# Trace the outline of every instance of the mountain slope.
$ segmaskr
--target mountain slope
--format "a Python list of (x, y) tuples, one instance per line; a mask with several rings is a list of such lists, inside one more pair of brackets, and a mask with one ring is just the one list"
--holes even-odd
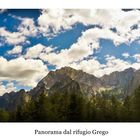
[(3, 108), (9, 110), (13, 110), (17, 108), (17, 106), (18, 106), (23, 103), (28, 102), (31, 97), (30, 96), (27, 92), (24, 91), (26, 90), (21, 90), (17, 92), (13, 92), (7, 93), (0, 97), (0, 108)]
[(49, 96), (54, 93), (65, 93), (69, 94), (73, 92), (79, 94), (77, 93), (81, 93), (85, 95), (84, 96), (90, 97), (93, 95), (95, 95), (100, 92), (105, 91), (110, 94), (114, 94), (118, 93), (121, 94), (120, 98), (123, 98), (129, 95), (134, 92), (134, 91), (140, 84), (140, 70), (136, 70), (132, 68), (130, 68), (120, 72), (114, 72), (109, 75), (104, 75), (103, 77), (99, 78), (98, 78), (93, 75), (86, 73), (81, 70), (76, 70), (72, 68), (68, 67), (64, 67), (55, 71), (50, 71), (47, 76), (42, 79), (35, 88), (28, 92), (23, 91), (25, 90), (20, 90), (19, 92), (15, 92), (7, 93), (0, 97), (0, 108), (13, 109), (15, 108), (24, 101), (29, 102), (27, 101), (31, 98), (29, 97), (34, 97), (34, 98), (40, 94), (44, 93), (48, 96)]
[[(31, 91), (32, 94), (36, 94), (40, 93), (40, 91), (44, 93), (45, 92), (50, 92), (49, 90), (53, 88), (51, 88), (56, 82), (60, 82), (62, 84), (58, 86), (64, 86), (73, 80), (73, 82), (77, 82), (79, 85), (82, 92), (88, 96), (89, 96), (96, 93), (95, 92), (102, 86), (102, 83), (100, 79), (92, 75), (86, 73), (80, 70), (76, 70), (72, 68), (68, 67), (64, 67), (58, 70), (49, 72), (47, 76), (42, 79), (38, 84), (37, 87), (36, 87), (32, 90)], [(41, 90), (44, 89), (43, 91)]]
[[(128, 95), (133, 91), (132, 89), (136, 89), (136, 85), (134, 88), (132, 88), (133, 83), (133, 79), (137, 78), (136, 77), (135, 74), (136, 70), (132, 68), (130, 68), (123, 71), (119, 72), (114, 72), (109, 75), (103, 75), (105, 76), (101, 77), (101, 81), (103, 82), (104, 87), (109, 87), (113, 89), (116, 88), (116, 89), (120, 89), (122, 93), (123, 94), (127, 96)], [(140, 78), (139, 81), (138, 83), (140, 83)]]
[(61, 82), (61, 86), (63, 86), (69, 82), (71, 80), (76, 81), (79, 85), (81, 90), (85, 95), (90, 96), (102, 91), (107, 90), (119, 91), (122, 95), (123, 93), (126, 98), (126, 96), (131, 94), (140, 84), (140, 70), (136, 71), (135, 69), (131, 68), (125, 70), (120, 72), (114, 72), (109, 75), (104, 75), (103, 77), (99, 78), (98, 78), (93, 75), (86, 73), (81, 70), (76, 70), (72, 68), (68, 67), (64, 67), (55, 71), (52, 71), (38, 83), (37, 87), (32, 90), (32, 93), (37, 94), (41, 91), (41, 92), (49, 92), (50, 88), (57, 82)]

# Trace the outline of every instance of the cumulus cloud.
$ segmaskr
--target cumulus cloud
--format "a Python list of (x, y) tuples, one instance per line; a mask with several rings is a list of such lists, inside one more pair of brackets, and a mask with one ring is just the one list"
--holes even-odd
[(93, 54), (93, 52), (99, 48), (99, 43), (96, 39), (95, 40), (92, 36), (89, 30), (88, 29), (85, 33), (84, 31), (81, 37), (80, 36), (76, 43), (72, 44), (73, 45), (69, 47), (71, 48), (66, 49), (62, 49), (61, 51), (57, 53), (58, 52), (52, 52), (47, 54), (45, 53), (41, 53), (40, 55), (40, 59), (45, 60), (43, 61), (48, 61), (49, 63), (58, 66), (56, 67), (61, 67), (69, 64), (75, 61), (79, 61), (83, 59), (84, 58), (88, 57), (88, 56)]
[(48, 70), (46, 66), (41, 60), (28, 59), (22, 58), (22, 57), (10, 60), (9, 61), (2, 57), (0, 57), (0, 64), (2, 67), (0, 69), (0, 80), (15, 80), (19, 84), (21, 85), (33, 87), (36, 86), (37, 82), (40, 80), (47, 74)]
[[(140, 69), (140, 55), (138, 54), (132, 56), (138, 61), (134, 63), (127, 62), (119, 58), (115, 58), (114, 56), (106, 56), (106, 63), (102, 64), (94, 57), (94, 52), (100, 48), (100, 39), (112, 40), (116, 47), (123, 43), (128, 44), (136, 40), (138, 41), (140, 39), (139, 35), (140, 31), (140, 11), (136, 10), (125, 12), (120, 9), (113, 9), (115, 10), (107, 9), (83, 10), (77, 10), (51, 9), (49, 10), (43, 10), (37, 20), (38, 24), (36, 26), (33, 19), (29, 18), (13, 17), (21, 21), (20, 25), (17, 28), (17, 32), (12, 32), (3, 27), (0, 28), (0, 37), (7, 43), (15, 46), (12, 50), (8, 51), (8, 54), (17, 54), (22, 52), (22, 48), (20, 44), (28, 41), (26, 37), (31, 36), (36, 37), (37, 33), (43, 34), (46, 37), (59, 34), (61, 31), (65, 31), (71, 29), (73, 25), (77, 23), (81, 23), (86, 26), (91, 25), (99, 25), (91, 28), (83, 32), (76, 42), (67, 48), (61, 50), (56, 52), (55, 48), (50, 46), (46, 46), (39, 44), (32, 46), (27, 49), (25, 53), (22, 57), (11, 60), (7, 60), (1, 56), (0, 61), (0, 65), (2, 66), (0, 69), (0, 80), (16, 80), (18, 84), (32, 87), (36, 85), (38, 81), (47, 74), (48, 70), (43, 62), (46, 61), (50, 64), (54, 65), (58, 68), (65, 66), (70, 66), (76, 69), (81, 69), (88, 73), (93, 74), (99, 77), (105, 74), (109, 74), (114, 71), (121, 71), (127, 68), (132, 67), (136, 69)], [(129, 53), (124, 53), (121, 55), (125, 58), (129, 57)], [(1, 89), (8, 89), (1, 84)]]
[[(111, 56), (106, 58), (107, 61), (105, 69), (105, 74), (110, 74), (111, 72), (118, 71), (122, 71), (126, 69), (131, 67), (135, 69), (140, 69), (140, 63), (139, 62), (135, 62), (133, 63), (125, 61), (119, 58), (115, 58), (114, 56)], [(104, 75), (104, 72), (103, 73)]]
[(10, 55), (14, 55), (12, 54), (16, 55), (14, 54), (20, 54), (22, 51), (22, 46), (18, 46), (20, 45), (16, 46), (11, 50), (10, 49), (7, 53)]
[(56, 65), (58, 67), (60, 67), (71, 64), (72, 62), (79, 61), (91, 55), (94, 55), (94, 51), (100, 48), (99, 43), (101, 38), (104, 39), (111, 39), (114, 43), (114, 44), (118, 45), (124, 42), (125, 40), (125, 38), (123, 38), (115, 34), (113, 31), (105, 29), (93, 28), (94, 29), (89, 29), (82, 33), (81, 37), (79, 37), (76, 43), (72, 44), (73, 45), (69, 47), (71, 48), (61, 50), (59, 53), (53, 52), (48, 54), (42, 53), (40, 54), (40, 58), (45, 61), (47, 61), (51, 64)]
[(39, 54), (43, 51), (44, 47), (43, 45), (39, 44), (36, 45), (27, 49), (27, 51), (25, 55), (26, 58), (35, 58), (39, 57)]
[(125, 58), (126, 58), (130, 57), (129, 53), (124, 53), (121, 55)]
[(0, 37), (2, 37), (5, 43), (7, 43), (11, 45), (17, 45), (22, 43), (26, 43), (26, 40), (28, 43), (27, 36), (35, 36), (37, 33), (37, 27), (36, 27), (33, 19), (29, 18), (21, 18), (21, 24), (18, 26), (17, 31), (18, 32), (12, 32), (8, 31), (5, 27), (0, 27)]
[(112, 31), (105, 28), (101, 29), (102, 28), (91, 28), (93, 29), (89, 29), (85, 31), (85, 33), (88, 37), (89, 38), (93, 38), (91, 39), (99, 42), (99, 39), (108, 39), (113, 41), (116, 46), (119, 45), (124, 42), (127, 42), (127, 39), (122, 37), (118, 35)]
[[(18, 32), (11, 33), (2, 27), (0, 31), (1, 36), (6, 38), (7, 42), (11, 44), (18, 44), (24, 42), (26, 38), (25, 36), (30, 36), (28, 35), (34, 36), (37, 34), (38, 30), (43, 34), (46, 36), (48, 36), (53, 33), (53, 34), (57, 34), (58, 33), (62, 30), (66, 30), (71, 29), (74, 24), (78, 22), (83, 24), (86, 25), (99, 25), (103, 28), (102, 29), (106, 30), (106, 35), (110, 36), (110, 30), (111, 28), (116, 30), (114, 36), (115, 38), (116, 36), (116, 40), (121, 39), (121, 43), (126, 43), (131, 42), (137, 39), (139, 39), (140, 23), (140, 11), (138, 10), (132, 10), (128, 12), (125, 12), (120, 9), (93, 9), (95, 10), (89, 9), (90, 10), (82, 9), (75, 10), (71, 9), (72, 10), (64, 9), (51, 9), (47, 10), (43, 10), (38, 18), (38, 26), (35, 26), (34, 20), (31, 18), (24, 18), (18, 17), (18, 19), (22, 21), (18, 28)], [(133, 28), (135, 26), (138, 28)]]
[(133, 63), (127, 62), (121, 59), (117, 58), (116, 58), (113, 56), (107, 56), (106, 59), (107, 62), (103, 64), (102, 64), (97, 60), (94, 58), (93, 58), (86, 60), (81, 61), (77, 63), (73, 63), (68, 66), (70, 66), (76, 69), (81, 69), (86, 72), (94, 75), (98, 77), (100, 77), (106, 74), (109, 74), (115, 71), (122, 71), (130, 67), (134, 68), (135, 69), (140, 69), (140, 63), (138, 62)]
[(86, 72), (94, 75), (98, 77), (102, 76), (102, 74), (103, 74), (101, 70), (105, 68), (105, 65), (104, 64), (100, 64), (100, 62), (94, 58), (92, 58), (92, 59), (80, 61), (80, 62), (70, 64), (69, 66), (74, 68), (77, 69), (82, 70)]
[(37, 33), (38, 28), (35, 26), (35, 23), (33, 19), (31, 18), (23, 18), (21, 19), (22, 21), (20, 25), (19, 24), (18, 30), (19, 32), (26, 36), (35, 36)]
[(42, 52), (43, 53), (46, 55), (46, 54), (51, 52), (53, 50), (52, 47), (48, 47), (41, 44), (37, 44), (37, 45), (31, 47), (26, 50), (26, 54), (23, 56), (26, 58), (38, 58)]
[(8, 83), (4, 85), (3, 82), (0, 82), (0, 96), (4, 94), (4, 93), (8, 93), (12, 91), (16, 91), (16, 87), (15, 87), (13, 82), (8, 82)]
[(77, 13), (73, 14), (74, 10), (70, 10), (69, 12), (69, 10), (59, 9), (51, 9), (47, 10), (42, 10), (42, 14), (39, 16), (38, 21), (40, 31), (44, 33), (46, 35), (50, 34), (51, 32), (51, 31), (55, 34), (59, 32), (62, 29), (70, 29), (72, 25), (78, 21), (80, 21), (81, 16)]
[[(71, 29), (72, 25), (73, 25), (78, 22), (82, 23), (85, 25), (99, 25), (104, 29), (106, 30), (106, 35), (110, 34), (109, 30), (114, 28), (116, 31), (114, 35), (117, 39), (121, 39), (121, 43), (126, 43), (131, 42), (139, 38), (140, 24), (140, 11), (138, 10), (132, 10), (128, 12), (123, 11), (120, 9), (97, 9), (93, 10), (91, 9), (87, 10), (85, 9), (79, 10), (81, 9), (75, 10), (71, 10), (65, 9), (67, 10), (61, 9), (51, 9), (49, 10), (42, 10), (42, 12), (38, 19), (39, 29), (44, 35), (49, 36), (51, 32), (52, 33), (56, 34), (58, 33), (62, 30), (66, 30)], [(133, 25), (134, 27), (136, 25), (138, 28), (133, 29)]]
[(81, 23), (85, 24), (83, 25), (95, 24), (97, 23), (95, 19), (94, 21), (95, 14), (96, 16), (95, 10), (81, 9), (48, 9), (46, 10), (42, 10), (41, 14), (38, 19), (38, 23), (40, 28), (39, 28), (45, 35), (49, 35), (50, 32), (54, 32), (52, 33), (56, 34), (60, 31), (64, 29), (64, 30), (71, 29), (74, 24), (78, 22)]
[[(42, 13), (38, 19), (39, 26), (42, 33), (47, 33), (44, 35), (48, 36), (50, 32), (57, 34), (62, 30), (66, 30), (71, 29), (72, 25), (78, 22), (82, 23), (85, 25), (99, 25), (101, 28), (96, 27), (89, 29), (82, 33), (82, 35), (70, 48), (61, 50), (60, 52), (53, 52), (48, 54), (42, 53), (40, 54), (40, 58), (45, 61), (47, 61), (51, 64), (55, 65), (58, 67), (66, 66), (67, 65), (72, 66), (75, 68), (82, 69), (89, 73), (94, 74), (97, 76), (101, 76), (105, 74), (108, 74), (116, 70), (120, 71), (125, 69), (129, 67), (139, 68), (138, 63), (134, 63), (126, 62), (118, 58), (110, 57), (106, 57), (107, 63), (105, 64), (100, 64), (100, 62), (93, 58), (89, 60), (83, 59), (93, 55), (94, 57), (94, 49), (100, 48), (99, 43), (101, 39), (105, 39), (112, 40), (116, 47), (123, 43), (129, 44), (135, 40), (139, 39), (140, 25), (140, 11), (136, 10), (128, 11), (130, 12), (125, 12), (120, 9), (109, 10), (107, 9), (85, 10), (57, 10), (43, 10)], [(128, 59), (129, 54), (125, 53), (121, 55)], [(92, 66), (93, 64), (95, 68), (90, 68), (87, 66)]]
[[(115, 38), (120, 43), (126, 43), (131, 42), (137, 39), (139, 39), (140, 23), (140, 11), (138, 10), (132, 10), (128, 12), (125, 12), (120, 9), (113, 9), (115, 10), (109, 9), (94, 9), (96, 10), (88, 9), (90, 10), (82, 9), (75, 10), (61, 9), (51, 9), (47, 10), (43, 10), (38, 18), (38, 26), (35, 26), (34, 20), (31, 18), (24, 18), (18, 17), (19, 20), (21, 20), (21, 23), (17, 29), (19, 31), (11, 33), (1, 26), (0, 30), (0, 36), (5, 37), (5, 38), (8, 43), (16, 45), (25, 41), (26, 40), (26, 36), (34, 36), (36, 35), (38, 31), (46, 36), (48, 36), (52, 34), (56, 34), (60, 32), (62, 30), (66, 30), (71, 29), (74, 24), (78, 22), (83, 24), (86, 25), (97, 25), (101, 26), (103, 31), (99, 31), (106, 34), (111, 40)], [(112, 36), (109, 35), (113, 33), (109, 30), (112, 29), (114, 28), (116, 30), (114, 34), (113, 35), (114, 38), (110, 37)], [(100, 34), (102, 36), (98, 36), (99, 38), (103, 36)], [(133, 28), (135, 26), (138, 28)]]
[(133, 57), (135, 58), (137, 62), (140, 62), (140, 54), (135, 54)]
[(12, 32), (8, 31), (3, 27), (1, 27), (0, 30), (0, 36), (4, 38), (5, 42), (9, 44), (15, 45), (25, 42), (26, 38), (23, 34), (22, 36), (22, 33), (18, 32)]
[[(93, 64), (93, 63), (97, 64), (98, 69), (100, 67), (109, 73), (116, 69), (121, 70), (130, 66), (130, 64), (120, 59), (113, 58), (109, 59), (108, 57), (106, 65), (102, 65), (96, 60), (92, 60), (89, 61), (83, 60), (91, 55), (94, 55), (94, 50), (98, 49), (100, 48), (99, 44), (99, 40), (103, 38), (104, 39), (108, 39), (113, 41), (116, 46), (120, 45), (122, 43), (129, 43), (139, 38), (140, 22), (140, 11), (136, 10), (128, 11), (130, 12), (125, 12), (120, 9), (116, 10), (101, 9), (91, 10), (75, 10), (53, 9), (55, 10), (49, 9), (51, 10), (42, 10), (42, 12), (38, 19), (39, 31), (46, 36), (50, 35), (52, 33), (56, 34), (63, 30), (67, 30), (72, 28), (75, 23), (80, 22), (86, 25), (98, 25), (102, 28), (95, 27), (87, 30), (83, 32), (81, 37), (78, 38), (77, 42), (73, 44), (70, 48), (63, 49), (59, 52), (53, 51), (51, 47), (47, 47), (48, 50), (50, 50), (49, 52), (45, 51), (46, 47), (40, 44), (38, 44), (28, 49), (24, 57), (27, 58), (39, 58), (50, 63), (51, 64), (60, 67), (68, 65), (72, 65), (78, 68), (80, 66), (76, 65), (80, 61), (79, 65), (83, 65), (82, 68), (86, 66), (84, 64), (89, 63)], [(37, 32), (34, 28), (34, 22), (26, 19), (21, 25), (19, 29), (27, 35), (26, 30), (23, 31), (24, 28), (32, 28), (31, 32)], [(129, 54), (126, 53), (122, 54), (125, 58), (129, 58)], [(92, 70), (87, 68), (86, 72), (87, 71), (91, 73)], [(98, 71), (100, 76), (103, 71)], [(136, 24), (138, 28), (133, 28)], [(26, 26), (30, 23), (31, 27)]]

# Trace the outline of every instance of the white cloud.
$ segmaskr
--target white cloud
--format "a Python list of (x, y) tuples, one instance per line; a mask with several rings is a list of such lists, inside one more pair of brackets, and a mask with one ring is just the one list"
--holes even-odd
[(16, 91), (16, 87), (14, 86), (13, 82), (8, 82), (5, 86), (2, 81), (1, 83), (0, 81), (0, 95), (1, 97), (4, 93), (8, 93), (12, 91)]
[(40, 58), (45, 61), (47, 61), (51, 64), (56, 65), (58, 67), (60, 67), (65, 66), (77, 61), (80, 61), (85, 58), (91, 55), (94, 55), (94, 51), (100, 48), (99, 43), (99, 39), (101, 38), (105, 39), (109, 39), (113, 40), (114, 44), (118, 45), (125, 41), (125, 38), (123, 38), (115, 34), (113, 31), (105, 29), (93, 28), (94, 29), (89, 29), (82, 33), (81, 37), (79, 37), (76, 43), (72, 44), (73, 45), (69, 47), (71, 48), (61, 50), (59, 53), (53, 52), (48, 54), (44, 53), (42, 53), (40, 54)]
[[(126, 62), (123, 60), (117, 58), (111, 57), (107, 57), (107, 63), (103, 65), (93, 58), (89, 60), (82, 60), (87, 57), (89, 57), (92, 53), (94, 57), (94, 49), (98, 49), (99, 47), (99, 41), (101, 38), (104, 39), (108, 39), (113, 41), (116, 46), (120, 45), (120, 44), (124, 43), (128, 44), (139, 38), (140, 26), (140, 11), (136, 10), (125, 12), (120, 9), (117, 10), (99, 9), (95, 10), (52, 10), (42, 11), (42, 13), (38, 19), (39, 24), (40, 26), (40, 30), (42, 27), (42, 32), (47, 34), (44, 35), (48, 36), (50, 31), (50, 26), (55, 34), (59, 33), (62, 29), (62, 28), (66, 30), (71, 29), (72, 25), (76, 23), (76, 22), (80, 22), (86, 25), (99, 25), (103, 28), (97, 28), (99, 27), (89, 29), (85, 31), (82, 35), (70, 48), (61, 50), (60, 52), (53, 52), (48, 54), (42, 53), (40, 54), (40, 58), (45, 61), (47, 61), (51, 64), (58, 66), (56, 67), (68, 66), (66, 65), (72, 66), (75, 68), (80, 68), (84, 70), (89, 73), (94, 74), (97, 76), (101, 76), (105, 74), (108, 74), (116, 70), (121, 71), (129, 67), (139, 68), (138, 63), (135, 63), (131, 64), (130, 62)], [(129, 57), (129, 54), (125, 53), (123, 54), (122, 54), (125, 58)], [(132, 30), (133, 25), (138, 25), (138, 28)], [(88, 66), (92, 66), (93, 64), (95, 68), (91, 68)], [(117, 31), (112, 31), (111, 28), (117, 29), (115, 30)]]
[(6, 43), (10, 44), (15, 45), (25, 42), (26, 38), (23, 34), (22, 36), (22, 33), (18, 32), (11, 32), (7, 31), (4, 27), (1, 27), (0, 30), (0, 36), (4, 38)]
[(104, 68), (106, 66), (104, 65), (99, 63), (99, 61), (93, 58), (92, 59), (86, 60), (81, 61), (77, 63), (73, 63), (68, 66), (72, 67), (76, 69), (82, 70), (86, 72), (94, 75), (98, 77), (101, 76), (102, 76), (102, 72), (100, 70)]
[[(101, 9), (93, 10), (69, 10), (57, 9), (53, 10), (43, 10), (41, 14), (38, 19), (39, 28), (40, 32), (47, 36), (51, 34), (51, 29), (55, 35), (56, 34), (59, 33), (62, 29), (66, 30), (71, 29), (72, 25), (77, 22), (81, 22), (85, 25), (99, 25), (103, 28), (95, 28), (89, 29), (82, 33), (82, 36), (78, 38), (77, 42), (73, 44), (70, 48), (61, 50), (60, 52), (56, 52), (52, 50), (48, 53), (44, 51), (45, 46), (39, 44), (28, 49), (26, 55), (25, 53), (25, 58), (39, 58), (43, 60), (43, 61), (47, 61), (51, 64), (57, 66), (57, 68), (68, 65), (77, 68), (81, 68), (89, 73), (95, 74), (96, 76), (100, 76), (104, 74), (108, 74), (116, 70), (120, 71), (131, 66), (138, 67), (137, 63), (131, 64), (120, 59), (112, 57), (107, 57), (107, 64), (100, 64), (96, 59), (92, 58), (89, 60), (85, 60), (83, 59), (95, 54), (94, 53), (94, 50), (99, 48), (99, 42), (100, 38), (112, 40), (116, 46), (120, 45), (122, 43), (129, 43), (139, 38), (140, 22), (140, 11), (136, 10), (128, 12), (125, 12), (119, 9), (117, 10), (106, 10)], [(136, 25), (137, 23), (139, 28), (132, 30), (132, 26)], [(129, 54), (126, 53), (122, 54), (125, 58), (129, 57)], [(115, 28), (116, 30), (114, 33), (110, 28)], [(94, 65), (94, 68), (87, 67), (90, 65)]]
[(19, 44), (28, 42), (27, 37), (30, 36), (34, 36), (36, 35), (38, 31), (37, 32), (38, 28), (35, 25), (34, 20), (30, 18), (21, 18), (20, 21), (21, 19), (21, 23), (18, 27), (16, 32), (12, 32), (8, 31), (5, 27), (0, 27), (0, 37), (2, 37), (6, 44), (7, 43), (11, 45), (17, 45)]
[(49, 63), (58, 66), (56, 67), (61, 67), (69, 64), (75, 61), (78, 61), (83, 59), (84, 58), (88, 57), (88, 56), (93, 54), (94, 50), (98, 49), (99, 47), (98, 41), (92, 37), (88, 29), (87, 31), (83, 32), (82, 36), (78, 38), (77, 42), (73, 44), (72, 45), (70, 48), (61, 50), (61, 51), (57, 53), (58, 52), (52, 52), (47, 54), (45, 53), (41, 53), (40, 55), (40, 59), (45, 60), (43, 61), (48, 61)]
[(65, 29), (70, 29), (73, 24), (75, 23), (79, 20), (80, 16), (77, 14), (73, 16), (73, 14), (72, 14), (74, 10), (70, 10), (72, 11), (70, 13), (69, 10), (59, 9), (52, 9), (48, 10), (42, 10), (42, 14), (40, 15), (38, 19), (38, 23), (40, 27), (41, 28), (39, 28), (41, 32), (45, 33), (45, 35), (51, 34), (50, 33), (52, 28), (53, 33), (55, 34), (59, 32), (62, 28)]
[(38, 23), (40, 27), (39, 29), (44, 33), (46, 34), (44, 35), (49, 35), (49, 34), (51, 31), (51, 29), (53, 33), (56, 34), (63, 29), (65, 30), (70, 29), (73, 27), (71, 26), (78, 22), (82, 23), (86, 25), (91, 24), (95, 24), (93, 23), (97, 20), (93, 20), (93, 17), (95, 17), (95, 13), (93, 16), (94, 10), (78, 9), (77, 10), (71, 9), (49, 9), (47, 10), (42, 10), (42, 12), (38, 19)]
[[(63, 30), (71, 29), (74, 24), (78, 22), (80, 22), (84, 24), (85, 25), (99, 25), (103, 28), (99, 30), (100, 34), (100, 37), (98, 33), (98, 37), (100, 38), (105, 35), (102, 35), (105, 33), (109, 39), (113, 40), (115, 37), (115, 41), (117, 45), (117, 42), (122, 43), (128, 43), (133, 41), (137, 39), (139, 39), (140, 25), (140, 11), (138, 10), (134, 10), (127, 12), (125, 12), (120, 9), (113, 9), (115, 10), (109, 9), (102, 9), (88, 10), (84, 9), (72, 10), (65, 9), (67, 10), (61, 9), (50, 9), (48, 10), (42, 10), (41, 14), (38, 18), (38, 26), (39, 27), (35, 26), (34, 20), (30, 18), (24, 18), (18, 17), (19, 20), (21, 20), (21, 23), (17, 29), (18, 29), (18, 31), (13, 33), (6, 30), (5, 28), (1, 27), (0, 30), (0, 36), (4, 37), (9, 44), (12, 44), (17, 45), (17, 44), (25, 42), (26, 38), (26, 36), (34, 36), (37, 34), (38, 30), (43, 34), (46, 36), (53, 34), (51, 33), (56, 34)], [(110, 28), (116, 28), (116, 33), (113, 34), (110, 30)], [(139, 27), (136, 29), (132, 30), (132, 26), (133, 26), (136, 25)], [(112, 33), (113, 37), (110, 37)]]
[(99, 61), (94, 58), (92, 58), (88, 60), (84, 60), (77, 63), (75, 63), (75, 62), (69, 65), (70, 66), (76, 69), (81, 69), (86, 72), (94, 75), (98, 77), (100, 77), (106, 74), (109, 74), (115, 71), (122, 71), (126, 69), (131, 67), (136, 69), (140, 69), (140, 63), (136, 62), (137, 63), (133, 63), (127, 62), (121, 59), (117, 58), (116, 58), (113, 56), (109, 56), (105, 59), (108, 61), (104, 64), (101, 64)]
[[(129, 44), (135, 40), (140, 39), (139, 35), (140, 29), (140, 10), (134, 10), (127, 12), (125, 12), (120, 9), (109, 10), (107, 9), (85, 10), (57, 10), (44, 10), (38, 19), (40, 30), (45, 34), (43, 35), (49, 36), (51, 31), (50, 28), (51, 28), (54, 34), (59, 33), (62, 29), (66, 30), (71, 29), (72, 25), (77, 22), (81, 22), (85, 25), (98, 25), (102, 28), (95, 27), (97, 28), (92, 28), (85, 31), (75, 44), (74, 44), (67, 49), (64, 49), (59, 52), (54, 52), (47, 54), (43, 53), (39, 54), (41, 59), (47, 61), (51, 64), (55, 65), (58, 67), (66, 66), (68, 65), (73, 67), (77, 69), (82, 69), (87, 72), (93, 74), (97, 76), (101, 76), (105, 74), (109, 74), (114, 71), (121, 71), (127, 68), (132, 67), (136, 69), (140, 68), (139, 63), (139, 55), (135, 56), (138, 62), (134, 63), (127, 62), (118, 58), (108, 56), (106, 59), (107, 60), (106, 64), (100, 64), (94, 57), (87, 60), (82, 59), (88, 57), (92, 54), (94, 55), (94, 48), (99, 49), (99, 41), (102, 37), (102, 39), (108, 39), (113, 41), (116, 46), (118, 46), (123, 43)], [(125, 53), (121, 55), (128, 59), (129, 54)], [(133, 29), (131, 28), (137, 24), (137, 28)], [(95, 67), (88, 67), (93, 66)], [(113, 30), (110, 29), (115, 29)]]
[(34, 20), (30, 18), (23, 18), (21, 23), (18, 28), (18, 31), (21, 33), (26, 36), (35, 36), (37, 33), (38, 29), (35, 25)]
[(10, 55), (15, 54), (20, 54), (22, 51), (22, 46), (18, 46), (20, 45), (17, 46), (16, 45), (13, 49), (8, 51), (7, 53)]
[[(78, 22), (82, 23), (85, 25), (98, 25), (102, 28), (95, 27), (87, 30), (83, 32), (81, 36), (78, 38), (77, 42), (73, 44), (68, 48), (63, 49), (57, 52), (50, 46), (45, 46), (41, 44), (38, 44), (27, 49), (25, 54), (23, 57), (14, 59), (9, 61), (4, 58), (0, 57), (0, 65), (2, 66), (0, 69), (0, 80), (16, 80), (19, 84), (29, 86), (35, 86), (40, 79), (46, 75), (48, 71), (46, 66), (44, 65), (43, 61), (47, 61), (58, 68), (65, 66), (70, 66), (77, 69), (81, 69), (88, 73), (93, 74), (99, 77), (105, 74), (109, 74), (114, 71), (121, 71), (127, 68), (132, 67), (138, 69), (140, 68), (140, 57), (137, 53), (134, 57), (138, 62), (134, 63), (127, 62), (118, 58), (113, 57), (109, 56), (106, 57), (106, 64), (102, 64), (96, 59), (94, 57), (94, 51), (100, 48), (99, 43), (100, 38), (112, 40), (116, 46), (126, 42), (128, 44), (139, 38), (140, 28), (140, 11), (136, 10), (125, 12), (119, 9), (110, 10), (106, 9), (86, 10), (66, 10), (60, 9), (54, 10), (43, 10), (41, 14), (38, 19), (38, 28), (35, 24), (33, 19), (28, 18), (24, 18), (18, 17), (21, 22), (17, 29), (17, 32), (11, 32), (1, 26), (0, 31), (0, 36), (5, 39), (6, 42), (13, 45), (17, 45), (7, 53), (14, 54), (22, 51), (18, 44), (26, 42), (28, 36), (33, 36), (35, 37), (38, 31), (45, 36), (47, 36), (60, 33), (63, 30), (67, 30), (71, 29), (74, 24)], [(124, 53), (121, 55), (128, 59), (129, 53)], [(132, 29), (135, 24), (139, 28)], [(39, 57), (42, 60), (34, 60)], [(113, 32), (110, 28), (117, 30)], [(91, 58), (90, 55), (93, 55)]]
[(126, 58), (130, 57), (129, 53), (124, 53), (121, 55), (125, 58)]
[(25, 55), (25, 58), (35, 58), (39, 57), (39, 54), (43, 51), (44, 47), (43, 45), (39, 44), (36, 45), (27, 49), (27, 51)]
[(137, 61), (138, 62), (140, 62), (140, 54), (136, 54), (133, 56)]
[[(52, 9), (48, 10), (43, 10), (41, 14), (38, 19), (39, 29), (44, 35), (49, 36), (51, 31), (52, 30), (54, 34), (55, 34), (59, 33), (62, 29), (66, 30), (71, 28), (75, 23), (80, 22), (84, 24), (85, 25), (99, 25), (104, 29), (106, 30), (106, 35), (110, 37), (110, 28), (116, 28), (116, 34), (115, 32), (113, 36), (116, 37), (116, 40), (120, 40), (121, 38), (121, 43), (128, 43), (133, 41), (137, 39), (139, 39), (140, 23), (140, 11), (138, 10), (134, 10), (127, 12), (125, 12), (120, 9), (103, 9), (87, 10), (83, 9), (79, 10), (73, 10), (55, 9)], [(138, 25), (138, 28), (134, 30), (132, 30), (132, 26), (135, 26), (133, 25)]]
[(42, 52), (43, 53), (46, 55), (46, 54), (51, 52), (53, 50), (52, 47), (48, 47), (41, 44), (38, 44), (34, 46), (27, 49), (26, 52), (25, 56), (23, 57), (28, 58), (38, 58)]
[(43, 78), (47, 74), (48, 70), (46, 66), (41, 60), (27, 59), (22, 58), (22, 57), (10, 60), (9, 61), (2, 57), (0, 57), (0, 65), (3, 67), (0, 67), (0, 80), (14, 80), (19, 84), (21, 85), (33, 87), (36, 86), (37, 82)]
[(115, 56), (111, 56), (106, 58), (107, 62), (105, 68), (103, 70), (105, 74), (109, 74), (114, 71), (121, 71), (125, 70), (125, 69), (130, 67), (131, 65), (131, 63), (125, 61), (118, 58), (113, 57)]
[(89, 29), (85, 31), (85, 34), (89, 37), (87, 38), (91, 38), (91, 39), (99, 42), (99, 39), (109, 39), (113, 41), (115, 45), (118, 45), (124, 42), (128, 42), (126, 41), (128, 40), (116, 34), (112, 31), (105, 28), (102, 29), (98, 28), (91, 28), (93, 29)]

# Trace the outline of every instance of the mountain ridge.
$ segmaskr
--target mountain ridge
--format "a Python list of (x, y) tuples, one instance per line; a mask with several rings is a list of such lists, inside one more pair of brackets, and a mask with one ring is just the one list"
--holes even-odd
[[(50, 71), (37, 85), (37, 86), (29, 91), (21, 90), (17, 92), (6, 93), (2, 96), (0, 96), (0, 109), (1, 107), (5, 107), (4, 105), (8, 104), (8, 107), (6, 105), (7, 109), (10, 106), (13, 106), (13, 103), (17, 102), (18, 105), (23, 100), (28, 101), (31, 97), (35, 97), (40, 94), (44, 93), (48, 96), (49, 96), (54, 93), (66, 93), (75, 92), (84, 94), (84, 96), (89, 97), (95, 95), (104, 91), (110, 91), (111, 94), (115, 94), (114, 93), (119, 91), (123, 96), (120, 97), (125, 97), (130, 95), (140, 84), (140, 70), (136, 70), (132, 68), (125, 69), (125, 70), (120, 72), (116, 71), (108, 75), (105, 75), (99, 78), (95, 77), (95, 76), (82, 71), (83, 70), (76, 70), (70, 67), (64, 67), (55, 71)], [(11, 96), (13, 94), (16, 96)], [(13, 108), (17, 105), (15, 104)]]

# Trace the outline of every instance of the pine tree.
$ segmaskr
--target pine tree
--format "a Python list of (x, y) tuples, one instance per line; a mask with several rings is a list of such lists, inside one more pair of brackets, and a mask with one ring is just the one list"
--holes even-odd
[(8, 111), (6, 111), (2, 109), (0, 109), (0, 122), (5, 122), (9, 121), (9, 115)]
[(133, 115), (133, 121), (140, 121), (140, 86), (135, 90), (134, 95), (132, 99)]

